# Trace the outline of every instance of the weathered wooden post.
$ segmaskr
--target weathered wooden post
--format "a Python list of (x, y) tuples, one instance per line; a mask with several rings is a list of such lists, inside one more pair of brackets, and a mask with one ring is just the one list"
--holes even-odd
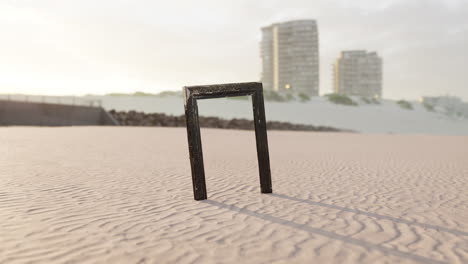
[(257, 152), (260, 181), (261, 193), (272, 193), (272, 187), (266, 124), (262, 83), (251, 82), (249, 83), (240, 83), (213, 85), (184, 87), (185, 111), (188, 141), (194, 196), (194, 200), (203, 200), (207, 199), (207, 195), (205, 177), (200, 129), (198, 117), (198, 112), (197, 99), (204, 99), (252, 95), (253, 113), (254, 117)]

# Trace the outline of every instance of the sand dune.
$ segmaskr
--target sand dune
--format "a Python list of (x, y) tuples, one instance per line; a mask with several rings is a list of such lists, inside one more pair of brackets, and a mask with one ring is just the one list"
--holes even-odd
[(100, 128), (96, 127), (62, 128), (13, 128), (0, 128), (0, 263), (468, 263), (468, 137), (409, 135), (369, 135), (338, 133), (269, 132), (270, 153), (274, 195), (260, 195), (254, 133), (250, 131), (231, 131), (202, 129), (209, 201), (193, 201), (185, 130), (181, 128)]
[[(265, 107), (268, 121), (278, 121), (319, 126), (327, 126), (351, 130), (366, 133), (378, 133), (454, 135), (468, 135), (468, 123), (466, 118), (449, 117), (441, 113), (427, 111), (425, 107), (419, 102), (411, 102), (414, 108), (413, 110), (402, 109), (394, 100), (382, 100), (380, 105), (365, 104), (358, 98), (353, 99), (361, 105), (357, 106), (347, 106), (330, 103), (326, 97), (314, 97), (308, 102), (277, 102), (265, 101)], [(98, 97), (85, 97), (91, 99), (102, 100), (102, 106), (108, 110), (115, 109), (119, 111), (126, 111), (135, 110), (150, 113), (163, 113), (173, 115), (184, 115), (183, 98), (179, 97), (142, 97), (134, 96), (128, 97), (100, 96)], [(200, 100), (198, 103), (200, 116), (213, 116), (227, 119), (238, 118), (253, 119), (251, 102), (244, 100), (232, 100), (224, 98), (213, 100)]]

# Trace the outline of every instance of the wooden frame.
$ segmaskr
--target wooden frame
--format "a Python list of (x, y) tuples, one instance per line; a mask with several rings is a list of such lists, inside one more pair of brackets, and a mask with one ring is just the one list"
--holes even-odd
[(195, 200), (203, 200), (207, 199), (205, 176), (202, 147), (199, 123), (197, 100), (204, 99), (251, 95), (252, 99), (258, 162), (261, 189), (261, 193), (272, 193), (272, 187), (266, 124), (264, 104), (262, 83), (252, 82), (248, 83), (238, 83), (214, 85), (183, 87), (184, 95), (186, 123), (190, 158), (194, 197)]

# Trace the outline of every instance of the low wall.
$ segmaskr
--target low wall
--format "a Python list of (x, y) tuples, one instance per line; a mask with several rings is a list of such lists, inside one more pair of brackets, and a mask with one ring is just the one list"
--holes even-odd
[(56, 104), (0, 100), (0, 125), (7, 126), (12, 126), (16, 125), (21, 126), (68, 126), (91, 125), (118, 125), (118, 122), (101, 107), (97, 107), (73, 105)]
[[(114, 110), (110, 110), (109, 113), (123, 126), (152, 126), (175, 127), (186, 127), (185, 117), (184, 115), (178, 116), (167, 115), (162, 113), (148, 113), (133, 111), (126, 112), (122, 111), (118, 112)], [(228, 120), (215, 117), (209, 117), (199, 116), (199, 123), (200, 127), (209, 128), (233, 129), (250, 130), (254, 130), (254, 125), (253, 120), (241, 119), (234, 119)], [(335, 132), (342, 131), (351, 132), (353, 131), (324, 126), (315, 126), (311, 125), (295, 124), (287, 122), (267, 121), (266, 125), (268, 130), (283, 130), (306, 131), (318, 131)]]

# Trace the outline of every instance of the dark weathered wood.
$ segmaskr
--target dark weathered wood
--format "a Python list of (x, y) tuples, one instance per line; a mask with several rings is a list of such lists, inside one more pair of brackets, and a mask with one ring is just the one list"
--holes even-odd
[(207, 199), (207, 195), (205, 177), (200, 129), (198, 121), (198, 113), (197, 100), (223, 97), (252, 95), (252, 100), (254, 119), (260, 182), (262, 193), (272, 193), (272, 187), (268, 145), (264, 104), (262, 83), (250, 82), (252, 83), (239, 83), (215, 85), (197, 86), (184, 87), (185, 109), (188, 141), (194, 196), (195, 200), (202, 200)]
[(266, 123), (263, 94), (262, 87), (261, 84), (256, 91), (252, 96), (253, 113), (254, 117), (257, 151), (258, 163), (260, 179), (261, 189), (261, 193), (272, 193), (272, 188), (269, 155), (267, 135)]
[(197, 99), (208, 99), (225, 97), (240, 96), (250, 95), (254, 93), (260, 83), (250, 82), (252, 83), (236, 83), (215, 85), (195, 86), (184, 87), (184, 91), (185, 95), (187, 95), (186, 99), (189, 97), (193, 97)]
[(196, 98), (195, 100), (193, 97), (186, 101), (185, 111), (186, 117), (187, 130), (189, 151), (191, 167), (193, 187), (194, 197), (195, 200), (203, 200), (207, 198), (207, 197), (204, 168), (201, 139), (200, 130), (198, 119), (198, 108)]

